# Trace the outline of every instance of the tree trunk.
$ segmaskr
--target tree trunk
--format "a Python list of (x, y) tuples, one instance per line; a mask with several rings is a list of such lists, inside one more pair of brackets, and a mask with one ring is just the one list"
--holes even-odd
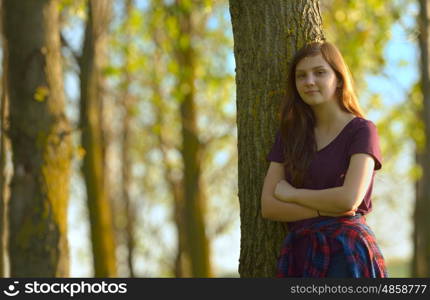
[[(6, 132), (9, 130), (8, 123), (9, 100), (7, 93), (7, 62), (8, 58), (6, 40), (3, 33), (2, 36), (2, 47), (3, 53), (2, 69), (3, 71), (1, 79), (0, 129), (0, 206), (0, 277), (8, 277), (9, 272), (7, 263), (8, 259), (8, 245), (7, 241), (8, 233), (8, 227), (7, 209), (9, 201), (8, 200), (10, 195), (9, 188), (10, 175), (7, 168), (8, 156), (10, 153), (10, 142)], [(0, 1), (0, 6), (1, 20), (3, 20), (3, 15), (2, 4)], [(3, 32), (3, 27), (0, 23), (2, 34)]]
[(125, 223), (125, 227), (123, 230), (127, 252), (127, 264), (129, 271), (129, 277), (135, 277), (133, 265), (133, 254), (135, 250), (135, 244), (134, 233), (136, 214), (135, 209), (131, 199), (130, 193), (132, 178), (132, 161), (129, 153), (131, 144), (131, 134), (132, 136), (131, 125), (133, 104), (132, 97), (127, 94), (124, 96), (123, 103), (125, 113), (123, 121), (122, 148), (121, 152), (122, 156), (122, 165), (121, 169), (122, 179), (122, 195), (124, 215), (126, 216)]
[[(412, 277), (426, 277), (426, 271), (428, 267), (428, 263), (426, 260), (426, 250), (425, 246), (426, 238), (426, 231), (421, 229), (421, 226), (425, 225), (425, 218), (427, 218), (426, 213), (423, 209), (425, 205), (423, 195), (423, 190), (424, 184), (422, 177), (415, 182), (415, 196), (416, 200), (415, 205), (413, 221), (414, 222), (413, 233), (413, 252), (411, 273)], [(417, 148), (415, 152), (415, 160), (416, 164), (422, 167), (423, 165), (423, 158), (421, 149)], [(417, 119), (421, 120), (422, 118), (420, 113)]]
[(93, 251), (95, 277), (116, 277), (116, 263), (114, 235), (110, 204), (105, 183), (104, 154), (101, 108), (103, 79), (102, 70), (105, 61), (106, 39), (110, 16), (111, 0), (90, 0), (88, 4), (88, 16), (80, 68), (81, 72), (81, 108), (80, 125), (82, 132), (82, 145), (85, 151), (82, 168), (86, 185), (88, 206), (90, 217), (92, 246)]
[[(164, 177), (167, 183), (173, 199), (173, 207), (174, 212), (173, 220), (175, 224), (177, 233), (177, 245), (173, 273), (176, 278), (192, 277), (191, 262), (191, 258), (186, 246), (186, 231), (184, 227), (185, 223), (183, 191), (182, 184), (183, 182), (175, 178), (174, 173), (175, 168), (169, 163), (168, 152), (169, 148), (163, 136), (164, 129), (162, 127), (165, 123), (163, 114), (168, 108), (160, 101), (154, 101), (155, 113), (157, 122), (161, 127), (155, 133), (157, 136), (160, 152), (161, 150), (164, 173)], [(161, 100), (162, 98), (161, 88), (159, 84), (158, 72), (155, 72), (152, 84), (152, 88), (155, 96)], [(155, 55), (156, 61), (160, 61), (158, 55)]]
[(260, 200), (263, 182), (268, 166), (266, 157), (274, 141), (274, 135), (279, 126), (278, 116), (281, 99), (285, 94), (288, 65), (293, 54), (306, 42), (322, 40), (323, 36), (319, 4), (318, 0), (304, 0), (284, 1), (276, 0), (251, 2), (243, 0), (230, 0), (230, 11), (233, 28), (235, 60), (236, 64), (238, 148), (239, 194), (241, 222), (241, 243), (239, 272), (241, 277), (271, 277), (275, 275), (276, 264), (282, 242), (286, 234), (281, 223), (262, 219), (261, 214)]
[(10, 100), (10, 134), (13, 156), (14, 173), (12, 179), (9, 217), (10, 223), (10, 249), (11, 277), (68, 277), (67, 208), (69, 189), (70, 165), (72, 151), (69, 125), (64, 113), (65, 104), (62, 77), (58, 12), (58, 2), (49, 0), (25, 1), (5, 0), (4, 4), (4, 31), (7, 42), (8, 68), (6, 75), (8, 79), (8, 92)]
[(200, 182), (201, 180), (201, 157), (202, 147), (198, 136), (197, 119), (195, 104), (195, 88), (194, 84), (195, 78), (195, 67), (194, 50), (191, 41), (193, 33), (192, 14), (192, 7), (185, 5), (181, 1), (177, 1), (176, 6), (179, 28), (179, 37), (175, 45), (175, 57), (180, 67), (177, 76), (177, 87), (176, 89), (180, 105), (182, 129), (182, 147), (181, 151), (184, 169), (183, 176), (183, 189), (184, 213), (183, 217), (186, 243), (185, 248), (188, 252), (190, 259), (192, 273), (192, 277), (211, 277), (210, 254), (209, 243), (205, 231), (204, 208), (205, 200)]
[(420, 11), (418, 23), (419, 25), (419, 44), (421, 56), (421, 85), (423, 97), (423, 102), (422, 111), (420, 115), (424, 125), (424, 131), (426, 139), (423, 149), (417, 148), (417, 152), (418, 164), (421, 165), (423, 173), (416, 186), (416, 204), (415, 211), (414, 254), (413, 277), (430, 277), (430, 218), (427, 217), (430, 212), (430, 115), (430, 56), (429, 43), (430, 25), (429, 21), (430, 15), (430, 4), (428, 0), (420, 0)]
[[(122, 147), (121, 151), (122, 157), (122, 166), (121, 170), (122, 178), (122, 198), (124, 215), (126, 216), (123, 230), (127, 252), (127, 264), (129, 271), (129, 277), (135, 277), (133, 263), (133, 256), (135, 249), (135, 245), (134, 230), (136, 217), (135, 208), (131, 200), (130, 192), (132, 180), (132, 163), (130, 155), (130, 149), (132, 145), (131, 140), (132, 131), (131, 128), (131, 123), (133, 119), (133, 111), (135, 108), (135, 98), (130, 95), (129, 91), (132, 80), (130, 70), (131, 60), (127, 52), (124, 52), (124, 59), (123, 82), (124, 92), (121, 103), (124, 109), (123, 125), (122, 132)], [(124, 16), (126, 40), (130, 45), (132, 42), (132, 37), (130, 33), (130, 22), (131, 14), (134, 8), (134, 4), (132, 0), (126, 0), (125, 7)]]

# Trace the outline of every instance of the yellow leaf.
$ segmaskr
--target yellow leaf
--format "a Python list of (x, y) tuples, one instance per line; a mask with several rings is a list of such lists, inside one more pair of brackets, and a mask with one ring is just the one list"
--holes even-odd
[(34, 99), (39, 102), (41, 102), (45, 101), (48, 95), (49, 95), (49, 91), (48, 87), (44, 86), (38, 86), (36, 90), (34, 95)]
[(86, 152), (84, 148), (82, 147), (78, 147), (76, 151), (77, 153), (78, 158), (81, 159), (85, 156)]

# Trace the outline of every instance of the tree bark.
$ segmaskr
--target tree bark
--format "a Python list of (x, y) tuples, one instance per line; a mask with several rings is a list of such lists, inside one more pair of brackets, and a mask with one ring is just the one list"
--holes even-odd
[(103, 79), (102, 70), (105, 62), (106, 40), (110, 17), (111, 0), (90, 0), (88, 4), (88, 17), (80, 67), (81, 71), (81, 92), (80, 125), (82, 132), (82, 145), (85, 151), (82, 168), (87, 190), (87, 200), (90, 216), (92, 248), (93, 248), (94, 270), (96, 277), (116, 277), (116, 261), (114, 235), (112, 217), (105, 179), (103, 133), (101, 116)]
[(275, 0), (251, 2), (244, 0), (230, 0), (230, 11), (233, 28), (236, 77), (238, 145), (239, 197), (241, 221), (241, 243), (239, 271), (241, 277), (271, 277), (275, 275), (276, 264), (282, 242), (286, 233), (281, 223), (262, 219), (260, 203), (261, 191), (268, 164), (266, 157), (274, 141), (274, 135), (279, 126), (278, 116), (281, 99), (285, 94), (287, 73), (290, 60), (294, 53), (307, 42), (322, 40), (323, 36), (319, 0), (303, 0), (285, 1)]
[(428, 0), (420, 0), (420, 10), (418, 22), (419, 26), (419, 44), (421, 60), (420, 66), (421, 68), (421, 85), (423, 97), (423, 103), (422, 110), (419, 114), (424, 125), (424, 131), (426, 139), (423, 149), (417, 148), (417, 162), (422, 168), (422, 176), (416, 186), (416, 202), (414, 223), (415, 221), (414, 244), (413, 277), (430, 277), (430, 218), (427, 217), (430, 210), (430, 178), (430, 78), (430, 47), (429, 40), (430, 28), (430, 4)]
[(9, 217), (10, 223), (10, 250), (11, 276), (16, 277), (68, 277), (67, 208), (69, 189), (70, 165), (72, 153), (70, 133), (70, 127), (64, 113), (65, 103), (62, 77), (58, 12), (58, 2), (49, 0), (22, 1), (6, 0), (3, 2), (4, 16), (4, 31), (7, 42), (8, 67), (6, 75), (8, 79), (8, 91), (10, 99), (9, 115), (10, 119), (10, 134), (13, 156), (13, 175), (12, 179)]

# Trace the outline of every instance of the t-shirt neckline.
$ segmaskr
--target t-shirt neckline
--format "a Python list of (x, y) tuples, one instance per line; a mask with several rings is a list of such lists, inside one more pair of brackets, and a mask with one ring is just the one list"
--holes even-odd
[(336, 136), (336, 137), (331, 140), (328, 144), (319, 150), (315, 151), (318, 153), (322, 152), (323, 151), (331, 145), (342, 135), (345, 130), (354, 120), (358, 118), (356, 115), (355, 117), (348, 122)]

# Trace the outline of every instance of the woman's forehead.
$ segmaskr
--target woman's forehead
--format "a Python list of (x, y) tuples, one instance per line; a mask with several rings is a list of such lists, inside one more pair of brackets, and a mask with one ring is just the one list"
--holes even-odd
[(296, 72), (303, 71), (305, 71), (321, 67), (325, 67), (329, 66), (328, 64), (322, 56), (321, 54), (317, 54), (319, 55), (311, 56), (307, 56), (301, 59), (298, 63), (296, 67)]

